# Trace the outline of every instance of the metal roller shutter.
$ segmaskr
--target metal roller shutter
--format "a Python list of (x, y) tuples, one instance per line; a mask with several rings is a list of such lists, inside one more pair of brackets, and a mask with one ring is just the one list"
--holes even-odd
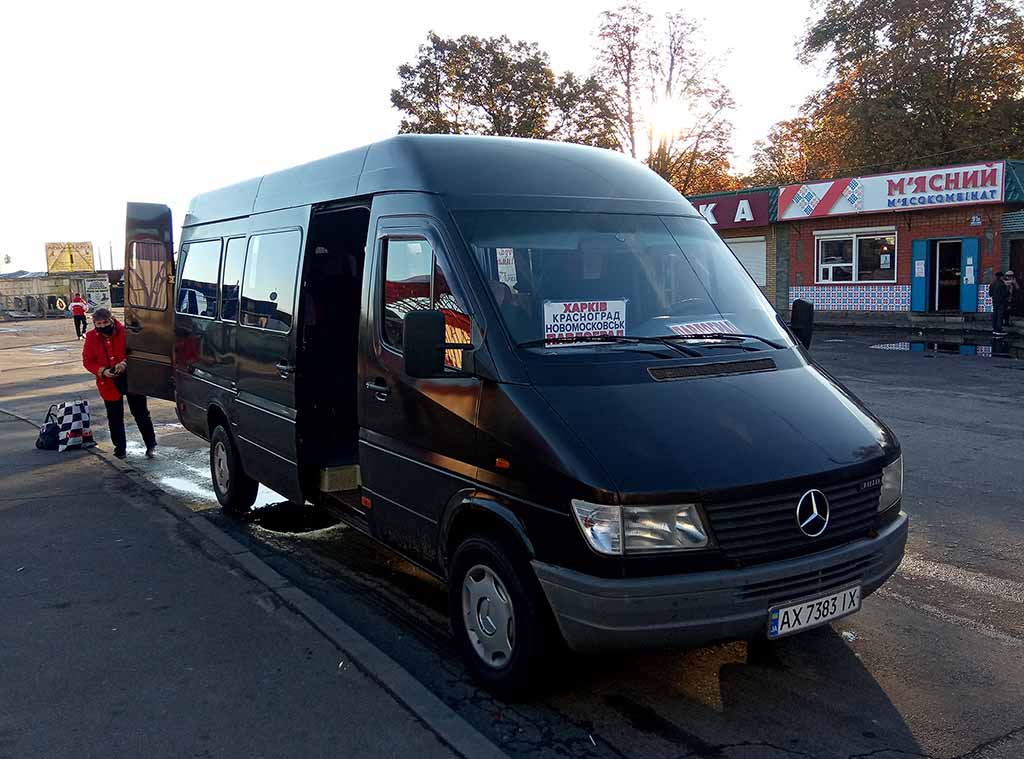
[(757, 284), (762, 287), (766, 287), (766, 237), (757, 237), (755, 238), (737, 238), (724, 240)]

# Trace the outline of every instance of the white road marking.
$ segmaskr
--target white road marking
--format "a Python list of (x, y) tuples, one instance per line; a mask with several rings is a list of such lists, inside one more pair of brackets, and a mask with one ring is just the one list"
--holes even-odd
[(926, 579), (951, 584), (975, 593), (993, 596), (1024, 605), (1024, 583), (991, 576), (986, 574), (965, 569), (952, 565), (931, 561), (907, 552), (897, 572), (903, 575), (914, 578)]
[(988, 624), (945, 611), (933, 605), (916, 600), (891, 590), (884, 586), (877, 591), (876, 595), (894, 600), (911, 608), (922, 611), (943, 621), (975, 632), (1010, 646), (1019, 647), (1024, 647), (1024, 639), (1004, 632)]

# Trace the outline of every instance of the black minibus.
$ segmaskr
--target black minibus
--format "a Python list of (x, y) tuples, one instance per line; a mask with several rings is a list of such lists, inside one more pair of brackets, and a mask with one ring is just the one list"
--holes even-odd
[(223, 508), (242, 513), (251, 507), (260, 482), (295, 502), (322, 506), (448, 583), (453, 636), (475, 678), (500, 694), (522, 692), (550, 654), (564, 645), (582, 652), (786, 636), (850, 614), (895, 571), (903, 555), (909, 521), (902, 509), (902, 457), (896, 437), (838, 382), (816, 365), (731, 252), (685, 198), (641, 163), (611, 151), (553, 142), (484, 137), (404, 135), (195, 197), (185, 218), (175, 261), (170, 209), (158, 204), (129, 203), (126, 245), (126, 317), (130, 390), (174, 401), (183, 426), (209, 441), (213, 484)]

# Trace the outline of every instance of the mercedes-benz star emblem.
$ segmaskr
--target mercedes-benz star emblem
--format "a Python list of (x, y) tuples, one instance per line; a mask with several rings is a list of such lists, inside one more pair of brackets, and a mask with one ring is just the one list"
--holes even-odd
[(809, 537), (818, 537), (824, 532), (828, 524), (830, 514), (828, 500), (824, 493), (819, 490), (809, 490), (800, 498), (796, 510), (796, 518), (797, 524), (801, 531)]

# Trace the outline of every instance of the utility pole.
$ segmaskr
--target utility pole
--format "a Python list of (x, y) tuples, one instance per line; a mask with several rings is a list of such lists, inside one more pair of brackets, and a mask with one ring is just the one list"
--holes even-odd
[(113, 262), (112, 245), (112, 241), (108, 241), (108, 250), (110, 266), (110, 270), (113, 270)]

